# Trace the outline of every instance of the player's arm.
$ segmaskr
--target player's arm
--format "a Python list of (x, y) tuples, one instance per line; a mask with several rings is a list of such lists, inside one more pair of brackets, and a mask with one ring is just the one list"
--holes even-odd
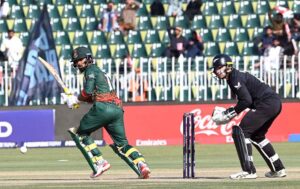
[(241, 85), (238, 89), (234, 88), (233, 90), (235, 90), (235, 94), (237, 95), (238, 101), (235, 107), (234, 106), (234, 111), (238, 114), (245, 110), (246, 108), (250, 107), (253, 101), (252, 102), (252, 98), (247, 88), (243, 82), (240, 82), (240, 86)]
[(79, 93), (78, 100), (81, 101), (87, 102), (91, 102), (93, 101), (92, 98), (93, 93), (95, 85), (95, 81), (96, 75), (93, 71), (87, 70), (85, 74), (86, 83), (85, 81), (84, 87), (80, 94)]
[(79, 95), (78, 96), (78, 100), (81, 101), (91, 103), (93, 102), (92, 95), (93, 94), (89, 94), (83, 89)]

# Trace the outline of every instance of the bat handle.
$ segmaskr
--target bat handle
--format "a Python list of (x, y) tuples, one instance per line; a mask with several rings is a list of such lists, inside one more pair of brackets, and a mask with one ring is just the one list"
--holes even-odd
[(74, 104), (72, 109), (78, 109), (79, 108), (79, 104), (77, 103), (78, 104)]
[(64, 93), (68, 95), (71, 94), (71, 91), (67, 88), (62, 89), (64, 90)]

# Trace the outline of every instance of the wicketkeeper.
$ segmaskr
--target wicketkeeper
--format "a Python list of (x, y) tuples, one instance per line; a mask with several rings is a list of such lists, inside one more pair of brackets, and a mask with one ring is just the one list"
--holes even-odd
[(115, 144), (110, 145), (114, 152), (120, 156), (139, 176), (139, 177), (144, 179), (149, 178), (150, 170), (142, 154), (135, 148), (129, 145), (125, 134), (122, 104), (121, 100), (117, 96), (114, 90), (109, 77), (95, 65), (91, 52), (88, 48), (82, 47), (78, 47), (72, 51), (72, 58), (73, 66), (79, 69), (80, 72), (84, 74), (84, 87), (78, 97), (71, 94), (65, 95), (67, 106), (72, 109), (81, 101), (92, 103), (94, 103), (89, 112), (85, 114), (81, 120), (78, 128), (73, 127), (68, 130), (80, 151), (81, 151), (92, 170), (91, 178), (96, 178), (109, 169), (111, 165), (103, 157), (95, 142), (91, 137), (90, 134), (98, 129), (104, 127), (111, 137)]
[(227, 109), (219, 107), (215, 108), (212, 119), (218, 124), (226, 124), (233, 118), (247, 108), (251, 109), (242, 119), (239, 126), (233, 126), (232, 131), (232, 135), (242, 168), (242, 172), (230, 175), (230, 179), (253, 179), (257, 178), (255, 167), (253, 163), (252, 150), (252, 144), (255, 146), (265, 160), (271, 171), (266, 173), (265, 176), (270, 178), (277, 177), (285, 177), (286, 175), (285, 168), (277, 153), (275, 151), (270, 142), (265, 135), (272, 124), (281, 111), (281, 101), (279, 96), (266, 84), (247, 72), (241, 72), (233, 68), (233, 63), (230, 57), (224, 54), (220, 54), (213, 58), (213, 73), (220, 79), (225, 79), (232, 91), (237, 97), (238, 101), (236, 105)]

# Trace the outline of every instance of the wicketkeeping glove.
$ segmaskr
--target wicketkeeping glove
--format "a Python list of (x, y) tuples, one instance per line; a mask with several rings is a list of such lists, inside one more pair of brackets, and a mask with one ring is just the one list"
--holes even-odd
[(61, 94), (63, 102), (67, 104), (68, 108), (72, 109), (76, 109), (79, 108), (79, 102), (77, 96), (76, 96), (73, 94), (67, 94), (63, 93)]
[(227, 109), (220, 107), (215, 107), (215, 109), (213, 113), (212, 120), (218, 125), (224, 124), (228, 123), (231, 119), (235, 117), (237, 114), (234, 109), (235, 108), (231, 107)]

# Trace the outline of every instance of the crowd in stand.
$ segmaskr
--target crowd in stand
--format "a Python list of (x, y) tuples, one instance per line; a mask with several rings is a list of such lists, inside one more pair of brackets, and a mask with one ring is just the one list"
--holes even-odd
[[(114, 8), (114, 4), (111, 0), (107, 4), (107, 9), (103, 13), (100, 20), (99, 29), (103, 31), (108, 32), (119, 30), (126, 36), (130, 30), (136, 30), (136, 11), (142, 6), (139, 2), (132, 0), (126, 0), (126, 5), (119, 14)], [(203, 51), (204, 47), (203, 42), (200, 35), (196, 31), (192, 31), (192, 38), (186, 39), (182, 34), (183, 29), (178, 26), (168, 30), (170, 38), (170, 45), (162, 55), (169, 57), (177, 57), (182, 54), (188, 57), (192, 57), (199, 56), (203, 55)], [(182, 6), (183, 0), (171, 0), (167, 11), (165, 9), (161, 0), (154, 0), (150, 7), (150, 15), (153, 16), (165, 16), (165, 15), (173, 17), (184, 15), (188, 18), (189, 21), (192, 21), (195, 15), (201, 15), (202, 0), (193, 0), (189, 1), (187, 5), (186, 10), (182, 10)]]
[(297, 55), (299, 51), (297, 45), (300, 41), (299, 34), (300, 22), (299, 17), (300, 19), (300, 13), (292, 13), (289, 9), (282, 7), (277, 6), (273, 8), (275, 9), (270, 10), (268, 14), (269, 19), (271, 24), (265, 27), (263, 35), (256, 38), (255, 41), (257, 45), (259, 54), (264, 57), (264, 67), (265, 71), (277, 70), (281, 67), (282, 57), (285, 55), (291, 56), (293, 55)]
[(0, 61), (8, 61), (8, 65), (10, 69), (11, 67), (12, 77), (16, 76), (15, 75), (19, 65), (19, 61), (21, 60), (23, 54), (23, 50), (24, 50), (22, 42), (19, 37), (16, 36), (14, 30), (10, 29), (9, 29), (7, 33), (7, 38), (4, 39), (1, 44), (0, 49)]
[[(298, 46), (300, 42), (300, 12), (293, 12), (287, 8), (279, 6), (274, 6), (268, 14), (268, 18), (271, 24), (264, 28), (263, 34), (254, 38), (254, 42), (260, 56), (264, 57), (264, 70), (268, 71), (280, 69), (283, 55), (297, 55), (299, 51)], [(130, 30), (137, 30), (137, 12), (143, 5), (140, 1), (130, 0), (124, 0), (120, 2), (124, 5), (120, 11), (117, 10), (117, 4), (109, 0), (106, 5), (106, 9), (104, 9), (99, 17), (99, 24), (97, 29), (106, 32), (121, 31), (124, 36), (128, 35)], [(175, 57), (177, 58), (181, 55), (193, 58), (197, 56), (204, 56), (204, 42), (199, 34), (196, 30), (192, 30), (190, 37), (186, 38), (183, 34), (184, 28), (174, 25), (167, 30), (170, 42), (161, 55), (170, 58)], [(164, 6), (161, 0), (153, 0), (150, 6), (149, 16), (165, 16), (172, 17), (185, 16), (190, 23), (193, 21), (196, 15), (201, 15), (201, 7), (204, 3), (200, 0), (170, 0), (168, 6)], [(4, 60), (8, 60), (9, 65), (13, 71), (17, 70), (18, 63), (22, 56), (23, 50), (21, 46), (25, 46), (11, 28), (7, 34), (7, 38), (2, 40), (0, 51), (0, 59)], [(0, 15), (0, 19), (5, 19), (9, 17), (10, 7), (6, 0), (1, 0)], [(125, 57), (131, 59), (129, 52)], [(186, 2), (186, 6), (182, 5)], [(260, 66), (260, 63), (255, 66)]]
[(0, 19), (2, 18), (6, 18), (8, 16), (10, 9), (8, 2), (4, 0), (1, 0), (0, 5)]

